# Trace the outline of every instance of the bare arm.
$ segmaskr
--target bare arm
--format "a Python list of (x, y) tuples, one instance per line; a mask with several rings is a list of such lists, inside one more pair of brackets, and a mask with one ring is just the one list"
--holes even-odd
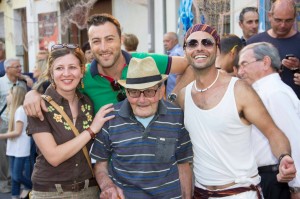
[[(235, 86), (235, 95), (239, 112), (241, 112), (244, 116), (246, 120), (257, 127), (266, 137), (269, 141), (273, 154), (278, 158), (283, 154), (291, 154), (291, 149), (290, 144), (287, 138), (283, 132), (276, 126), (259, 97), (253, 89), (244, 82), (238, 81)], [(285, 182), (292, 180), (295, 176), (296, 171), (295, 166), (293, 160), (289, 156), (285, 156), (280, 163), (279, 169), (279, 173), (277, 176), (278, 181)]]
[(181, 89), (177, 95), (177, 100), (176, 98), (175, 104), (176, 104), (183, 110), (184, 110), (184, 106), (185, 92), (186, 89), (184, 88), (182, 89)]
[(294, 81), (296, 85), (300, 85), (300, 73), (295, 73), (294, 76)]
[(190, 164), (187, 162), (188, 163), (178, 164), (179, 176), (181, 186), (182, 196), (183, 199), (188, 199), (192, 198), (192, 172)]
[(191, 66), (190, 66), (188, 67), (187, 67), (183, 74), (178, 77), (176, 81), (176, 84), (172, 92), (172, 93), (176, 93), (178, 96), (179, 91), (183, 88), (185, 87), (191, 82), (195, 79), (193, 70)]
[(15, 126), (15, 130), (13, 131), (2, 134), (0, 134), (0, 139), (4, 139), (11, 138), (19, 137), (21, 135), (24, 123), (21, 121), (17, 121)]
[(172, 56), (172, 63), (170, 73), (179, 74), (183, 74), (186, 69), (188, 66), (188, 62), (186, 58), (185, 57), (177, 56)]
[(125, 195), (124, 197), (123, 192), (118, 186), (116, 186), (110, 178), (108, 174), (108, 168), (107, 170), (108, 164), (107, 160), (102, 162), (98, 162), (96, 163), (94, 168), (96, 180), (97, 180), (99, 187), (100, 185), (101, 191), (100, 198), (103, 199), (125, 199)]
[[(72, 157), (77, 153), (90, 141), (91, 137), (88, 131), (86, 129), (76, 137), (69, 141), (62, 144), (58, 145), (54, 139), (51, 133), (47, 132), (42, 132), (33, 134), (34, 141), (45, 158), (51, 165), (55, 167), (59, 165), (68, 159)], [(112, 103), (104, 106), (99, 110), (94, 119), (90, 127), (93, 132), (98, 133), (102, 127), (105, 122), (113, 118), (115, 116), (113, 115), (106, 117), (104, 116), (113, 110)]]
[(42, 109), (46, 112), (48, 111), (44, 101), (41, 97), (41, 94), (39, 93), (35, 90), (31, 90), (25, 95), (25, 99), (23, 105), (23, 107), (27, 116), (36, 117), (37, 117), (41, 120), (44, 120), (44, 117), (42, 113)]

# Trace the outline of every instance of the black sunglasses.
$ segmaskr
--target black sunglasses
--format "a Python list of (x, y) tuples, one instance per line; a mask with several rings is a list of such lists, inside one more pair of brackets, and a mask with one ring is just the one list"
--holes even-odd
[(79, 48), (79, 45), (77, 44), (55, 44), (51, 47), (51, 51), (58, 49), (66, 48), (70, 49), (74, 49)]
[(126, 95), (122, 89), (121, 88), (120, 84), (115, 80), (114, 80), (110, 82), (111, 88), (112, 86), (113, 91), (118, 91), (117, 100), (120, 101), (124, 101), (122, 100), (126, 99)]
[[(195, 48), (199, 45), (199, 41), (195, 39), (192, 39), (190, 40), (185, 43), (185, 47), (190, 48), (190, 49)], [(204, 47), (209, 48), (213, 47), (215, 43), (210, 39), (202, 39), (200, 42)]]

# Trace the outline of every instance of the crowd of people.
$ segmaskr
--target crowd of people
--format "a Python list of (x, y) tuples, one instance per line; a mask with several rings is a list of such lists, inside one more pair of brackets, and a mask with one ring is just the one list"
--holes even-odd
[(292, 0), (275, 0), (268, 14), (271, 28), (265, 32), (258, 33), (259, 12), (256, 7), (245, 7), (240, 13), (239, 24), (243, 31), (242, 37), (232, 34), (220, 36), (215, 28), (207, 24), (195, 24), (185, 33), (182, 47), (175, 32), (166, 32), (163, 42), (167, 54), (137, 52), (138, 38), (133, 34), (122, 34), (120, 22), (110, 14), (97, 14), (90, 16), (87, 22), (88, 40), (82, 47), (76, 44), (55, 44), (47, 51), (40, 51), (37, 55), (33, 75), (36, 81), (33, 85), (27, 76), (22, 75), (20, 60), (16, 58), (5, 59), (4, 43), (0, 41), (0, 58), (5, 72), (0, 79), (0, 108), (1, 112), (0, 151), (1, 164), (0, 177), (0, 192), (11, 192), (13, 199), (29, 197), (33, 199), (62, 198), (93, 198), (114, 199), (137, 198), (183, 198), (206, 199), (210, 198), (285, 199), (300, 199), (300, 144), (300, 100), (300, 44), (300, 33), (293, 27), (296, 17), (296, 3)]

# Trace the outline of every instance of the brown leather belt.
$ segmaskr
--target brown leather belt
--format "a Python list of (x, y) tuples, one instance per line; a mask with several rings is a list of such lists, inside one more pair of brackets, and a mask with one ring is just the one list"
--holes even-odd
[[(60, 184), (61, 187), (63, 191), (78, 192), (85, 188), (85, 181), (84, 181), (76, 183), (67, 185), (63, 184)], [(58, 191), (55, 185), (46, 185), (34, 184), (33, 186), (33, 190), (37, 191), (46, 192), (56, 192)], [(92, 179), (89, 179), (88, 187), (98, 186), (97, 181), (96, 182), (95, 178), (90, 178)]]

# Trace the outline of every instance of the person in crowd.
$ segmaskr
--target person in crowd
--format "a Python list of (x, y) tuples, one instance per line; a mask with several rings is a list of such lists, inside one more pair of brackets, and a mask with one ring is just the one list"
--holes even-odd
[(130, 53), (138, 51), (137, 50), (137, 46), (138, 48), (139, 41), (136, 35), (134, 34), (125, 33), (122, 35), (123, 41), (123, 45), (126, 51)]
[(185, 54), (194, 71), (195, 76), (195, 80), (186, 87), (181, 90), (176, 101), (184, 111), (185, 118), (184, 121), (185, 126), (190, 135), (193, 146), (194, 157), (193, 162), (193, 169), (195, 177), (194, 198), (216, 198), (225, 196), (229, 199), (238, 197), (252, 199), (262, 198), (259, 185), (260, 180), (250, 138), (251, 134), (251, 124), (254, 124), (268, 139), (273, 153), (278, 160), (279, 168), (279, 172), (276, 179), (281, 182), (287, 182), (291, 180), (295, 177), (296, 170), (293, 159), (290, 157), (291, 151), (288, 139), (274, 123), (255, 91), (248, 85), (237, 78), (221, 72), (216, 68), (215, 63), (218, 48), (220, 44), (220, 38), (215, 29), (205, 24), (195, 24), (186, 33), (184, 42)]
[(89, 42), (88, 41), (84, 43), (82, 47), (83, 52), (84, 52), (86, 60), (87, 60), (87, 64), (91, 63), (93, 61), (94, 57), (92, 52), (91, 49)]
[(247, 7), (243, 8), (239, 16), (239, 25), (242, 30), (243, 34), (243, 35), (241, 38), (243, 45), (245, 46), (248, 39), (254, 35), (258, 34), (259, 16), (258, 9), (255, 7)]
[(3, 77), (5, 74), (4, 62), (5, 60), (5, 45), (3, 41), (0, 41), (0, 77)]
[(229, 34), (223, 36), (220, 41), (220, 54), (217, 56), (216, 61), (216, 65), (219, 69), (220, 68), (233, 76), (237, 76), (238, 59), (238, 55), (239, 51), (243, 48), (243, 45), (241, 39), (237, 36), (233, 34)]
[(162, 100), (163, 94), (161, 88), (163, 82), (167, 79), (167, 75), (160, 75), (155, 62), (151, 56), (143, 59), (132, 58), (128, 66), (127, 79), (118, 81), (126, 90), (127, 99), (119, 103), (114, 106), (115, 112), (111, 113), (117, 117), (105, 123), (101, 131), (97, 136), (90, 155), (97, 160), (95, 167), (95, 173), (97, 181), (102, 191), (100, 197), (104, 199), (115, 198), (119, 195), (120, 198), (190, 198), (192, 197), (192, 175), (191, 168), (189, 164), (192, 160), (192, 147), (188, 132), (185, 129), (183, 123), (183, 113), (179, 108), (168, 102)]
[(270, 29), (264, 32), (254, 36), (250, 38), (246, 43), (249, 44), (259, 42), (268, 42), (274, 45), (278, 49), (280, 57), (282, 61), (281, 76), (283, 82), (290, 86), (295, 92), (300, 100), (300, 85), (295, 84), (294, 80), (295, 74), (300, 67), (300, 44), (300, 32), (294, 29), (294, 25), (297, 13), (296, 4), (294, 0), (276, 0), (272, 5), (268, 15), (271, 27)]
[(39, 50), (36, 56), (36, 60), (48, 60), (49, 55), (49, 51), (44, 49), (40, 49), (42, 50)]
[[(0, 135), (0, 139), (7, 139), (7, 145), (6, 154), (9, 158), (10, 166), (12, 190), (11, 193), (13, 199), (25, 198), (28, 194), (32, 187), (31, 179), (30, 156), (30, 152), (31, 142), (30, 137), (26, 134), (27, 122), (27, 117), (22, 106), (25, 96), (26, 92), (27, 92), (25, 88), (18, 86), (13, 86), (7, 96), (7, 100), (9, 113), (9, 119), (8, 132)], [(21, 185), (25, 186), (24, 187), (24, 192), (21, 196)]]
[[(278, 71), (281, 65), (281, 61), (277, 50), (272, 44), (264, 42), (261, 42), (248, 45), (240, 52), (239, 66), (239, 77), (244, 80), (253, 87), (263, 102), (275, 123), (285, 134), (291, 143), (292, 155), (298, 172), (300, 169), (300, 137), (297, 132), (300, 132), (300, 102), (293, 90), (281, 80)], [(300, 176), (298, 173), (293, 181), (289, 182), (289, 186), (287, 183), (279, 183), (276, 178), (278, 172), (277, 159), (272, 153), (270, 144), (268, 140), (256, 126), (252, 126), (252, 142), (260, 176), (261, 176), (261, 184), (265, 199), (286, 199), (290, 198), (290, 190), (293, 197), (291, 198), (300, 198)]]
[[(94, 57), (92, 63), (87, 65), (87, 70), (83, 79), (83, 85), (82, 92), (87, 95), (92, 101), (94, 105), (95, 111), (97, 111), (104, 105), (111, 103), (116, 103), (124, 99), (126, 96), (123, 89), (117, 83), (117, 79), (126, 78), (129, 61), (132, 57), (141, 58), (150, 56), (153, 57), (161, 73), (169, 74), (168, 72), (182, 74), (188, 66), (187, 61), (184, 57), (170, 57), (166, 55), (142, 53), (139, 52), (131, 54), (121, 50), (121, 27), (117, 19), (110, 15), (105, 13), (101, 14), (92, 15), (87, 22), (88, 26), (88, 34), (89, 40)], [(24, 107), (28, 116), (38, 116), (41, 120), (44, 118), (41, 109), (41, 96), (35, 91), (30, 91), (25, 98)], [(44, 104), (42, 100), (43, 111), (47, 111)]]
[[(184, 56), (184, 54), (182, 46), (180, 46), (178, 38), (178, 35), (174, 32), (166, 32), (168, 33), (164, 34), (163, 41), (164, 47), (166, 51), (166, 54), (170, 56)], [(166, 83), (166, 96), (170, 99), (171, 96), (170, 96), (176, 84), (177, 75), (170, 73), (168, 79)]]
[[(6, 72), (4, 76), (0, 78), (0, 117), (0, 133), (6, 133), (8, 129), (9, 113), (8, 114), (7, 103), (6, 98), (9, 93), (10, 90), (13, 85), (17, 85), (25, 88), (26, 90), (26, 83), (22, 80), (20, 80), (21, 73), (22, 69), (21, 70), (20, 60), (17, 58), (7, 58), (4, 63), (4, 67)], [(10, 192), (9, 173), (9, 161), (7, 156), (6, 155), (6, 140), (0, 140), (0, 157), (1, 161), (0, 168), (0, 192), (5, 193), (6, 193)]]
[[(52, 100), (63, 110), (66, 116), (62, 113), (52, 104), (47, 102), (47, 106), (48, 112), (43, 112), (45, 119), (42, 121), (37, 118), (32, 117), (28, 117), (28, 134), (32, 136), (36, 144), (38, 154), (32, 176), (33, 189), (31, 196), (32, 199), (66, 198), (99, 198), (98, 187), (89, 163), (89, 157), (84, 156), (83, 147), (91, 148), (92, 140), (99, 131), (105, 121), (114, 117), (112, 116), (105, 117), (106, 114), (113, 110), (111, 103), (101, 108), (93, 120), (93, 106), (88, 97), (77, 91), (85, 71), (85, 58), (81, 49), (76, 44), (55, 44), (52, 48), (49, 58), (47, 70), (47, 76), (51, 83), (45, 93)], [(76, 136), (73, 130), (72, 124), (80, 133)], [(69, 118), (70, 122), (65, 118)]]
[(36, 61), (35, 66), (33, 70), (33, 77), (37, 80), (34, 84), (32, 88), (33, 89), (37, 91), (42, 94), (43, 94), (49, 85), (50, 83), (46, 76), (43, 74), (46, 72), (47, 68), (47, 64), (48, 60), (46, 59), (40, 59)]

